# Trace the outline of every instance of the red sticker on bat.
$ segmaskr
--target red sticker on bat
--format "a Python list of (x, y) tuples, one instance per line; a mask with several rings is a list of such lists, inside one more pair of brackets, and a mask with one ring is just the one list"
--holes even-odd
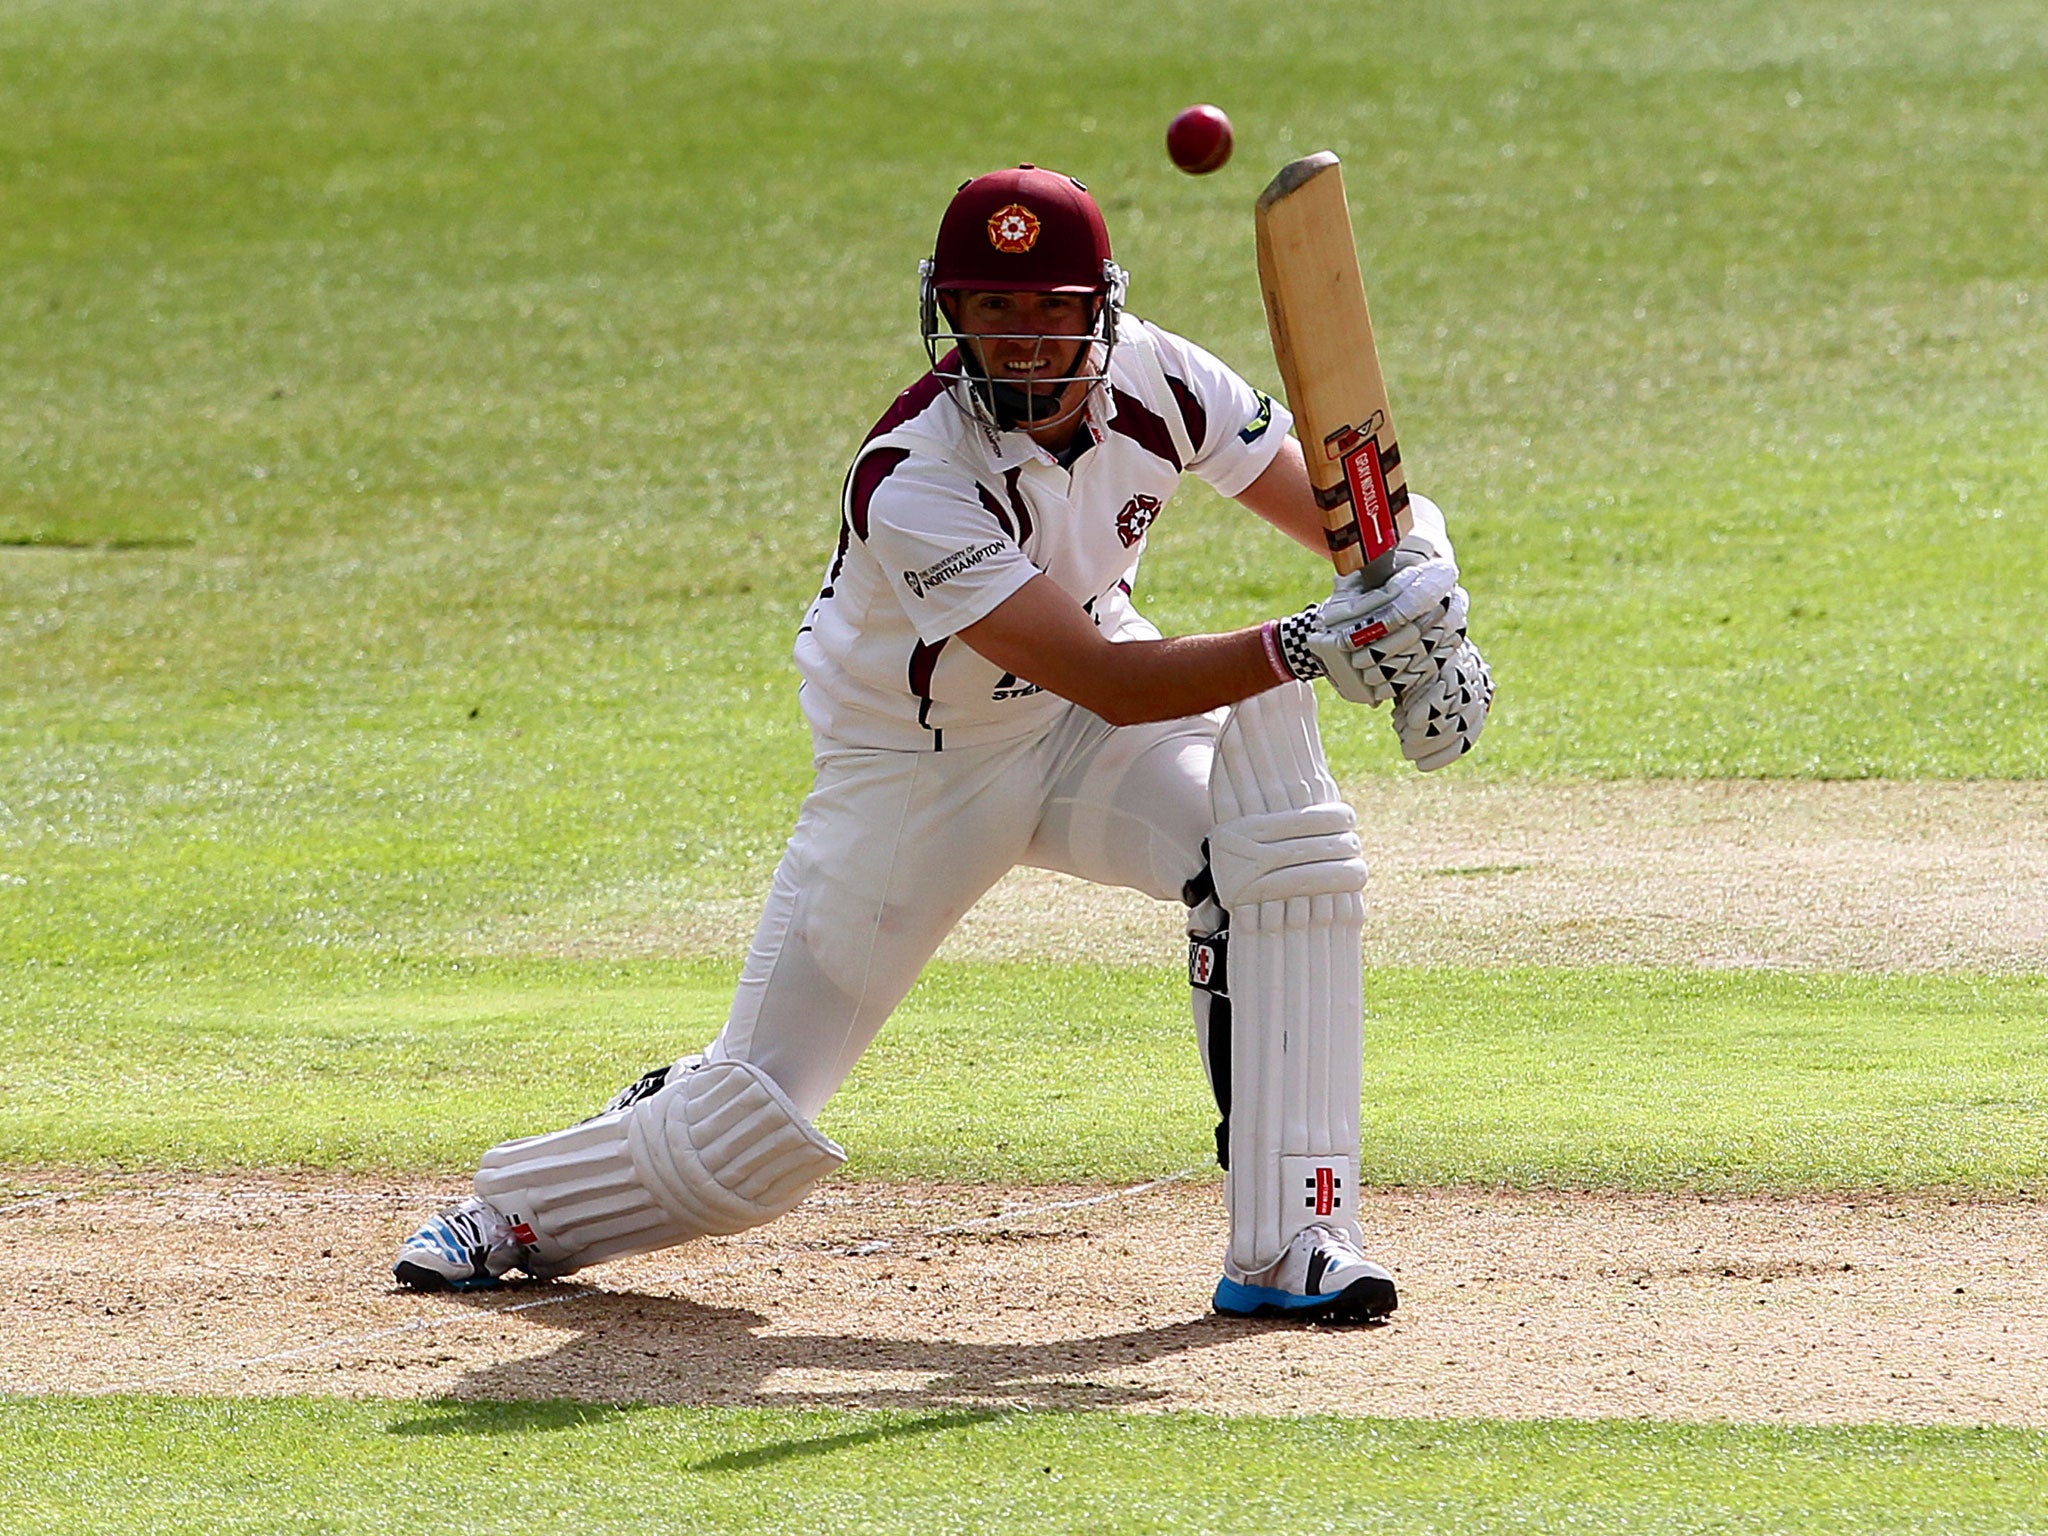
[(1389, 503), (1376, 437), (1367, 436), (1356, 448), (1344, 454), (1342, 465), (1360, 531), (1364, 557), (1369, 564), (1395, 548), (1399, 537)]

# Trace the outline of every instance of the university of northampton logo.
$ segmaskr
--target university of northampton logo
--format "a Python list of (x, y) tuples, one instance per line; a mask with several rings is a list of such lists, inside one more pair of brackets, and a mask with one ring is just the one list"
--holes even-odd
[(1009, 254), (1025, 254), (1037, 244), (1042, 228), (1040, 219), (1030, 210), (1021, 204), (1013, 203), (1002, 208), (992, 215), (988, 224), (989, 239), (996, 250)]
[(1131, 498), (1117, 515), (1116, 530), (1121, 542), (1126, 548), (1133, 547), (1144, 535), (1162, 508), (1160, 499), (1150, 495), (1140, 494)]

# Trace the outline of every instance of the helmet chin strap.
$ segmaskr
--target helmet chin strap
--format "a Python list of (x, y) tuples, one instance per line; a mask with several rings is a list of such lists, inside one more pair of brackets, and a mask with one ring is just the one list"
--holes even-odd
[(1048, 423), (1064, 415), (1062, 403), (1064, 392), (1034, 395), (1027, 390), (1014, 385), (987, 380), (984, 376), (976, 385), (984, 391), (990, 410), (1000, 428), (1007, 431)]
[(1051, 393), (1034, 393), (1022, 387), (992, 379), (972, 354), (972, 349), (962, 347), (961, 364), (972, 377), (971, 386), (980, 397), (1000, 430), (1008, 431), (1052, 424), (1072, 414), (1075, 408), (1063, 404), (1067, 392), (1065, 388)]

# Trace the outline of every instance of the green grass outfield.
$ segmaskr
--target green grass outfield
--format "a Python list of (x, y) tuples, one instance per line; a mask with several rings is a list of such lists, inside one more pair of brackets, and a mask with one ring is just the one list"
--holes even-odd
[[(1373, 971), (1369, 983), (1365, 1179), (1380, 1184), (1763, 1192), (1947, 1190), (1977, 1196), (2048, 1191), (2048, 979), (1517, 967)], [(641, 1070), (705, 1043), (722, 1020), (733, 975), (724, 963), (492, 963), (407, 971), (323, 987), (309, 998), (278, 986), (101, 996), (43, 1026), (0, 1026), (0, 1163), (192, 1168), (290, 1166), (419, 1173), (465, 1170), (493, 1142), (588, 1115)], [(1193, 1046), (1184, 982), (1173, 968), (943, 962), (931, 969), (821, 1120), (853, 1153), (849, 1176), (1027, 1182), (1141, 1179), (1206, 1161), (1214, 1112)]]
[[(1317, 147), (1341, 152), (1414, 482), (1448, 507), (1502, 701), (1470, 774), (1544, 782), (1649, 775), (2040, 779), (2048, 770), (2042, 485), (2048, 484), (2048, 27), (2035, 0), (1711, 0), (980, 7), (953, 0), (794, 0), (771, 11), (646, 0), (0, 0), (0, 1157), (20, 1168), (323, 1166), (456, 1175), (483, 1140), (571, 1113), (716, 1025), (733, 961), (576, 962), (575, 938), (761, 889), (807, 775), (787, 645), (830, 551), (846, 455), (891, 394), (918, 373), (912, 282), (944, 196), (965, 175), (1025, 157), (1079, 173), (1104, 197), (1137, 312), (1189, 333), (1273, 386), (1251, 255), (1250, 203), (1279, 162)], [(0, 1401), (0, 1519), (51, 1530), (526, 1529), (571, 1512), (577, 1528), (1837, 1531), (2043, 1531), (2042, 1436), (2012, 1432), (1216, 1421), (1192, 1417), (783, 1415), (583, 1408)], [(1381, 975), (1374, 985), (1373, 1178), (1658, 1189), (2040, 1191), (2042, 979), (1517, 969)], [(1173, 983), (1151, 955), (1137, 968), (940, 967), (830, 1113), (869, 1175), (975, 1171), (1007, 1181), (1164, 1172), (1199, 1160), (1208, 1118)], [(1159, 524), (1140, 598), (1168, 629), (1233, 626), (1301, 607), (1324, 579), (1299, 551), (1197, 492)], [(1239, 157), (1213, 178), (1171, 172), (1159, 141), (1173, 109), (1211, 98), (1235, 116)], [(1381, 717), (1326, 708), (1341, 776), (1405, 773)]]
[(1558, 1531), (1703, 1536), (1749, 1531), (1826, 1536), (1849, 1530), (1953, 1536), (2038, 1532), (2048, 1495), (2048, 1438), (2018, 1431), (1657, 1426), (1607, 1421), (1486, 1424), (964, 1411), (919, 1414), (678, 1410), (559, 1404), (377, 1404), (264, 1400), (197, 1402), (62, 1399), (0, 1406), (10, 1456), (0, 1464), (0, 1495), (26, 1530), (94, 1536), (163, 1531), (381, 1533), (456, 1529), (482, 1531), (858, 1533), (1407, 1531), (1439, 1536)]

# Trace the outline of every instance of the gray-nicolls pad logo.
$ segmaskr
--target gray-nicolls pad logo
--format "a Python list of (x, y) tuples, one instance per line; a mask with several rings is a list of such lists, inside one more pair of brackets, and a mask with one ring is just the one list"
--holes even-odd
[(1303, 1208), (1324, 1216), (1330, 1215), (1343, 1207), (1343, 1181), (1332, 1167), (1318, 1165), (1305, 1181)]
[(932, 589), (976, 566), (1003, 549), (1002, 541), (993, 541), (980, 547), (957, 551), (921, 571), (903, 571), (902, 576), (913, 595), (921, 599)]

